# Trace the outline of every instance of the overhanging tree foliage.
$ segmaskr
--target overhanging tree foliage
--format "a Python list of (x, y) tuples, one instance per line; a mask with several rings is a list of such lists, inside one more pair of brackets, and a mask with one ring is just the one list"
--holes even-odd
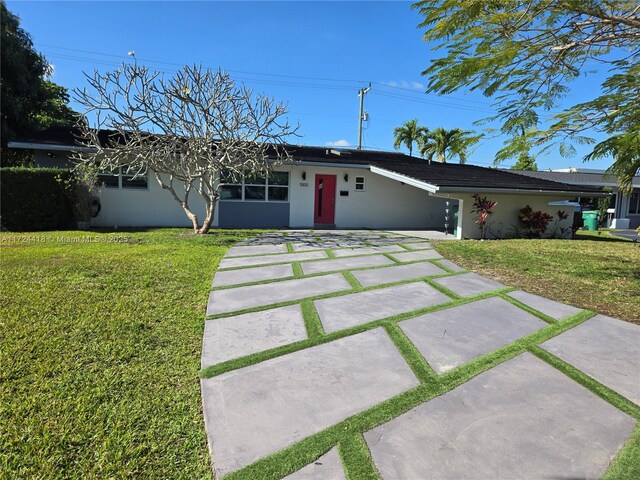
[[(291, 127), (283, 117), (287, 111), (286, 106), (262, 95), (254, 97), (251, 90), (235, 83), (227, 73), (196, 66), (186, 66), (172, 77), (166, 79), (159, 73), (134, 63), (124, 64), (114, 72), (101, 73), (96, 71), (87, 77), (89, 88), (73, 90), (77, 101), (84, 106), (88, 121), (79, 126), (83, 134), (80, 143), (91, 150), (76, 153), (75, 158), (81, 162), (96, 165), (103, 171), (112, 171), (122, 166), (129, 174), (142, 175), (150, 171), (163, 189), (167, 190), (192, 222), (194, 233), (207, 233), (210, 229), (219, 195), (218, 188), (221, 175), (237, 181), (243, 174), (268, 174), (273, 164), (288, 159), (288, 152), (282, 147), (286, 138), (295, 134), (297, 127)], [(205, 204), (204, 217), (200, 222), (190, 202), (192, 194), (199, 196)], [(114, 131), (107, 142), (101, 141), (98, 133), (101, 128)]]
[(51, 68), (46, 59), (35, 50), (30, 35), (20, 27), (20, 19), (8, 10), (4, 1), (0, 1), (1, 37), (0, 41), (1, 65), (0, 69), (1, 113), (1, 136), (2, 162), (4, 166), (28, 164), (31, 160), (31, 156), (23, 150), (15, 151), (6, 148), (8, 142), (21, 135), (31, 131), (46, 128), (53, 125), (68, 125), (74, 122), (74, 113), (67, 105), (69, 99), (66, 89), (46, 79), (51, 74)]
[[(425, 0), (413, 5), (426, 18), (420, 25), (427, 28), (424, 37), (446, 51), (446, 55), (435, 60), (423, 73), (429, 76), (429, 91), (445, 94), (466, 87), (496, 99), (503, 133), (511, 135), (523, 128), (529, 132), (535, 132), (535, 146), (549, 145), (558, 140), (562, 154), (569, 154), (575, 151), (565, 140), (584, 143), (596, 143), (583, 133), (591, 129), (604, 133), (608, 138), (596, 145), (586, 160), (612, 155), (614, 161), (612, 172), (617, 174), (622, 188), (629, 192), (632, 178), (640, 165), (640, 56), (640, 3), (626, 0), (517, 0), (492, 1)], [(587, 102), (581, 103), (555, 115), (549, 113), (568, 92), (568, 83), (595, 66), (604, 66), (611, 74), (602, 86), (602, 94)], [(525, 150), (531, 144), (514, 134), (512, 149)]]

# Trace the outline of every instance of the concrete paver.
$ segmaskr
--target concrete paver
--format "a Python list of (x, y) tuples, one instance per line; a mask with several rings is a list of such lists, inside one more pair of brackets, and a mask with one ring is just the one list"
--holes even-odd
[(341, 274), (331, 274), (323, 276), (288, 280), (284, 280), (275, 284), (262, 284), (250, 286), (244, 286), (222, 290), (217, 290), (210, 292), (207, 310), (207, 316), (215, 315), (263, 306), (341, 291), (352, 288)]
[[(405, 262), (443, 258), (437, 251), (433, 249), (428, 250), (418, 250), (404, 253), (390, 254), (393, 258), (401, 262)], [(409, 246), (409, 244), (406, 245)]]
[(499, 297), (492, 297), (413, 318), (399, 323), (400, 327), (436, 372), (442, 374), (479, 356), (497, 349), (546, 326), (543, 321)]
[(309, 274), (320, 273), (357, 268), (361, 268), (385, 265), (394, 264), (393, 261), (382, 255), (368, 255), (370, 256), (356, 257), (349, 257), (345, 258), (311, 262), (305, 262), (301, 264), (304, 274)]
[(216, 474), (220, 476), (236, 470), (336, 423), (346, 418), (418, 385), (418, 381), (383, 329), (379, 328), (270, 360), (202, 381), (202, 390), (206, 429), (212, 450)]
[(565, 361), (640, 406), (640, 326), (625, 322), (602, 315), (597, 315), (574, 328), (542, 344), (541, 347)]
[(227, 257), (250, 255), (259, 255), (283, 253), (287, 252), (286, 244), (282, 243), (277, 244), (253, 245), (241, 245), (232, 247), (227, 253)]
[(450, 392), (423, 404), (364, 434), (376, 466), (384, 479), (415, 479), (508, 478), (529, 479), (552, 478), (600, 478), (633, 429), (635, 420), (612, 406), (531, 354), (525, 353), (482, 374)]
[(333, 254), (338, 258), (348, 257), (352, 256), (373, 254), (395, 252), (402, 252), (406, 251), (404, 248), (398, 245), (384, 245), (386, 246), (370, 247), (351, 248), (345, 249), (337, 249), (333, 250)]
[(445, 259), (441, 259), (434, 262), (434, 263), (442, 266), (446, 268), (447, 268), (453, 272), (456, 272), (465, 271), (465, 269), (450, 261)]
[(516, 291), (506, 294), (509, 296), (538, 311), (554, 319), (559, 320), (575, 314), (581, 311), (581, 309), (575, 307), (550, 300), (536, 295), (521, 291)]
[(246, 268), (234, 270), (220, 270), (216, 272), (212, 285), (212, 287), (218, 287), (234, 285), (253, 282), (257, 282), (274, 279), (280, 279), (293, 276), (293, 270), (291, 264), (284, 264), (280, 265), (273, 265), (261, 267)]
[(450, 301), (450, 298), (424, 282), (418, 282), (396, 286), (314, 301), (315, 306), (320, 317), (323, 326), (326, 332), (331, 332), (348, 328), (361, 324)]
[(219, 264), (219, 269), (228, 268), (245, 267), (270, 264), (290, 262), (295, 262), (316, 259), (328, 258), (325, 251), (311, 251), (298, 253), (266, 255), (249, 257), (235, 257), (229, 258), (225, 257)]
[(447, 273), (446, 271), (429, 262), (417, 263), (366, 270), (360, 270), (351, 272), (359, 282), (366, 287), (407, 280)]
[[(453, 301), (429, 283), (436, 282), (462, 298), (503, 288), (503, 284), (465, 271), (437, 254), (427, 241), (436, 236), (402, 233), (332, 231), (291, 231), (266, 234), (243, 242), (229, 251), (215, 277), (206, 314), (229, 316), (205, 321), (202, 356), (203, 367), (305, 340), (307, 333), (300, 303), (278, 308), (275, 304), (330, 294), (338, 296), (313, 301), (326, 334), (417, 309)], [(526, 353), (492, 368), (454, 389), (364, 434), (382, 478), (599, 478), (630, 433), (635, 421), (535, 356)], [(420, 384), (383, 328), (374, 329), (245, 366), (201, 381), (206, 430), (217, 477), (233, 472)], [(397, 324), (420, 353), (441, 377), (453, 368), (510, 343), (548, 324), (498, 295), (402, 321)], [(599, 315), (540, 345), (544, 348), (640, 406), (640, 327)], [(345, 478), (336, 446), (287, 478)], [(580, 310), (524, 292), (509, 292), (514, 299), (559, 321)], [(348, 270), (368, 291), (356, 292), (339, 270)], [(301, 262), (304, 275), (324, 273), (320, 276), (293, 278), (292, 262)], [(447, 273), (444, 269), (462, 273), (423, 281), (417, 279)], [(411, 282), (385, 288), (384, 283)], [(399, 265), (385, 255), (403, 262), (418, 262)], [(287, 241), (297, 253), (287, 253)], [(259, 312), (237, 312), (262, 307)], [(268, 280), (267, 284), (243, 285)]]
[(406, 245), (409, 249), (414, 250), (432, 249), (433, 247), (431, 243), (429, 242), (417, 242), (415, 243), (407, 243)]
[(475, 295), (503, 288), (506, 286), (493, 280), (481, 276), (475, 273), (467, 273), (458, 275), (436, 279), (434, 281), (455, 293), (463, 297)]
[(346, 480), (344, 472), (336, 446), (327, 453), (314, 462), (298, 471), (286, 477), (282, 480)]
[(274, 348), (306, 339), (307, 335), (300, 305), (292, 305), (273, 309), (206, 321), (205, 326), (202, 353), (202, 367), (204, 367), (247, 355)]

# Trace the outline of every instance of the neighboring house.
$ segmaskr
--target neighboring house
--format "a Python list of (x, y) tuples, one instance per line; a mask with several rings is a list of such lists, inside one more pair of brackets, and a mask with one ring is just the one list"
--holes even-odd
[[(446, 209), (449, 209), (448, 231), (453, 232), (453, 207), (459, 207), (459, 222), (455, 233), (458, 238), (479, 238), (479, 231), (472, 213), (472, 195), (477, 193), (498, 202), (489, 230), (489, 238), (503, 236), (510, 227), (518, 223), (518, 211), (528, 204), (534, 209), (554, 214), (560, 209), (573, 213), (573, 206), (557, 207), (578, 196), (599, 194), (594, 190), (521, 175), (505, 171), (468, 165), (432, 163), (396, 152), (390, 152), (299, 146), (287, 146), (295, 162), (274, 168), (278, 172), (269, 179), (260, 178), (246, 179), (240, 184), (220, 184), (220, 200), (216, 209), (214, 226), (226, 228), (281, 228), (348, 228), (444, 230)], [(152, 175), (134, 180), (121, 172), (113, 172), (101, 176), (105, 186), (100, 192), (101, 212), (91, 222), (95, 227), (191, 226), (189, 221), (180, 207), (166, 191), (162, 190)], [(73, 131), (68, 128), (55, 127), (10, 143), (10, 148), (26, 148), (36, 150), (36, 166), (65, 168), (70, 166), (69, 154), (77, 148)], [(203, 205), (194, 205), (194, 211), (202, 217)], [(571, 227), (571, 214), (562, 226)]]
[(640, 227), (640, 176), (635, 176), (632, 181), (633, 189), (631, 195), (625, 195), (619, 192), (616, 176), (606, 174), (605, 170), (595, 169), (569, 168), (571, 169), (559, 169), (547, 171), (514, 171), (518, 173), (540, 179), (555, 181), (578, 186), (585, 189), (601, 189), (608, 186), (614, 194), (611, 205), (614, 210), (611, 228), (618, 228), (623, 229)]

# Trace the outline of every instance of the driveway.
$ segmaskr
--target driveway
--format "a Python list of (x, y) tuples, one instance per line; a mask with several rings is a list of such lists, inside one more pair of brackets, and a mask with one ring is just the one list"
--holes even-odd
[(608, 230), (611, 235), (620, 237), (635, 241), (640, 241), (640, 235), (638, 235), (637, 231), (632, 229), (626, 229), (622, 230)]
[(427, 240), (395, 232), (300, 231), (265, 234), (230, 249), (214, 277), (208, 304), (202, 355), (202, 395), (206, 429), (216, 477), (317, 479), (372, 478), (394, 479), (459, 478), (600, 478), (628, 441), (640, 415), (640, 327), (523, 292), (467, 271), (441, 257)]

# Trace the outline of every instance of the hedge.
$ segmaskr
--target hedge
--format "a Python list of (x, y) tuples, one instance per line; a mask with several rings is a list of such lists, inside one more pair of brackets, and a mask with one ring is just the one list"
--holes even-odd
[(67, 229), (73, 226), (74, 220), (72, 206), (65, 188), (58, 178), (68, 179), (71, 174), (68, 170), (49, 168), (36, 168), (12, 167), (10, 168), (0, 168), (0, 226), (2, 230), (15, 231), (35, 231)]

